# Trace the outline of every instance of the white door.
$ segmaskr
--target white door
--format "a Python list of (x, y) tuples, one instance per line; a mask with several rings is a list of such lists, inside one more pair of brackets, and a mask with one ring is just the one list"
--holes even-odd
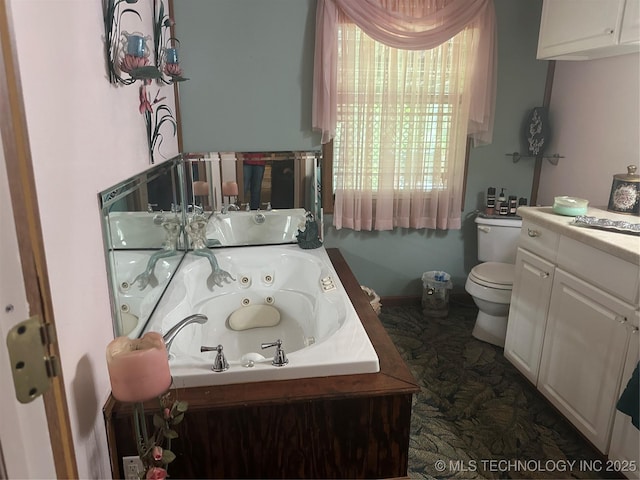
[[(76, 478), (78, 474), (61, 370), (52, 380), (50, 388), (30, 403), (22, 404), (16, 400), (6, 343), (7, 332), (17, 323), (36, 315), (48, 325), (50, 332), (56, 334), (38, 208), (20, 81), (20, 76), (13, 41), (13, 31), (6, 1), (0, 0), (0, 337), (0, 406), (3, 410), (0, 427), (0, 474), (13, 478)], [(59, 356), (57, 344), (48, 345), (48, 355)]]
[(2, 383), (0, 390), (0, 402), (3, 412), (0, 424), (0, 442), (8, 478), (56, 478), (47, 422), (42, 396), (28, 404), (21, 404), (16, 400), (6, 343), (7, 334), (15, 324), (30, 317), (22, 273), (9, 191), (9, 187), (3, 152), (0, 151), (0, 204), (0, 247), (0, 335), (2, 339), (0, 346), (0, 376)]

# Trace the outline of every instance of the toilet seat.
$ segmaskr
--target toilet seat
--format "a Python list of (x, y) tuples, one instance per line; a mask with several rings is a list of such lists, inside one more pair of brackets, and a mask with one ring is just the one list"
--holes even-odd
[(469, 279), (478, 284), (487, 287), (502, 290), (511, 290), (513, 286), (514, 274), (514, 265), (505, 263), (495, 262), (485, 262), (474, 267), (469, 274)]

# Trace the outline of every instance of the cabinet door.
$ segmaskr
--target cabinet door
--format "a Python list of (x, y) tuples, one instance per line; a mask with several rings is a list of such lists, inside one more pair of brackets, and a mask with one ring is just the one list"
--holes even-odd
[[(628, 478), (635, 479), (640, 478), (640, 431), (631, 422), (630, 417), (616, 410), (609, 454), (609, 459), (613, 461), (612, 465), (621, 470)], [(637, 326), (629, 327), (632, 331), (620, 389), (618, 397), (619, 398), (631, 377), (633, 371), (640, 360), (640, 350), (639, 345), (640, 341)]]
[(554, 265), (533, 254), (522, 248), (518, 248), (515, 269), (514, 283), (510, 307), (504, 351), (505, 357), (527, 378), (535, 384), (537, 381), (548, 307), (552, 285), (554, 270)]
[(636, 43), (640, 42), (640, 0), (626, 0), (625, 8), (620, 33), (620, 43), (623, 44)]
[(618, 41), (619, 29), (625, 4), (624, 0), (544, 0), (542, 12), (537, 58), (552, 58), (562, 55), (573, 53), (581, 53), (596, 49), (615, 45)]
[(625, 320), (633, 318), (633, 307), (573, 276), (556, 267), (545, 335), (538, 384), (539, 389), (601, 452), (607, 453), (615, 407), (629, 334), (624, 324)]

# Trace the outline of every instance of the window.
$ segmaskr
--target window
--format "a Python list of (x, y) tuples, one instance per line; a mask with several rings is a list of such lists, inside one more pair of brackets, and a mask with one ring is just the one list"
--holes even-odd
[(335, 163), (335, 175), (324, 175), (335, 181), (334, 227), (362, 230), (388, 230), (396, 227), (452, 229), (461, 229), (461, 208), (464, 185), (465, 155), (468, 135), (477, 143), (491, 143), (495, 98), (496, 32), (493, 0), (318, 0), (314, 64), (313, 127), (321, 131), (323, 145), (335, 139), (335, 148), (329, 153)]
[[(333, 181), (336, 197), (336, 214), (340, 217), (347, 209), (346, 224), (333, 222), (339, 228), (343, 226), (357, 229), (386, 229), (398, 226), (417, 228), (436, 228), (437, 224), (430, 212), (438, 209), (443, 202), (449, 203), (452, 195), (462, 196), (469, 102), (468, 79), (471, 68), (469, 54), (472, 35), (468, 28), (432, 50), (402, 50), (389, 47), (372, 39), (353, 23), (342, 21), (338, 26), (337, 117), (333, 156)], [(383, 228), (375, 220), (376, 203), (381, 199), (393, 197), (394, 221), (383, 221)], [(368, 226), (357, 226), (352, 219), (364, 201), (373, 203), (369, 208), (374, 216)], [(413, 221), (410, 207), (401, 205), (403, 199), (414, 203)], [(397, 210), (405, 211), (398, 218)]]

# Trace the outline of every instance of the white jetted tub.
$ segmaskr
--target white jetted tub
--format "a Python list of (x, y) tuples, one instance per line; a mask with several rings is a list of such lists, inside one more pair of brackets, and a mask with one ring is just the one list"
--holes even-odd
[[(213, 250), (220, 267), (236, 279), (209, 289), (206, 282), (212, 270), (208, 259), (189, 253), (174, 276), (146, 329), (165, 333), (184, 318), (197, 313), (207, 315), (208, 321), (203, 324), (194, 323), (184, 327), (172, 342), (170, 350), (170, 365), (175, 387), (189, 387), (379, 372), (379, 364), (377, 355), (324, 249), (302, 250), (297, 245), (240, 247)], [(254, 305), (267, 305), (279, 311), (280, 319), (278, 325), (236, 330), (229, 326), (230, 314)], [(201, 346), (214, 347), (223, 345), (223, 351), (230, 366), (225, 372), (213, 372), (213, 367), (216, 351), (200, 353)], [(280, 340), (289, 362), (281, 367), (272, 365), (275, 348), (261, 349), (261, 344)]]
[(141, 277), (146, 270), (153, 255), (163, 252), (159, 250), (153, 251), (113, 250), (109, 252), (113, 268), (120, 283), (115, 285), (116, 293), (116, 308), (119, 312), (119, 334), (135, 338), (139, 336), (146, 322), (180, 262), (182, 252), (177, 252), (176, 255), (160, 258), (156, 261), (152, 276), (143, 281)]
[(278, 244), (295, 242), (297, 234), (299, 229), (305, 230), (306, 211), (300, 207), (295, 209), (280, 209), (255, 211), (230, 211), (226, 214), (214, 213), (209, 220), (207, 226), (207, 239), (217, 240), (224, 246), (234, 246), (262, 244)]
[(154, 222), (154, 218), (166, 218), (173, 214), (169, 212), (111, 212), (109, 215), (109, 228), (111, 245), (115, 248), (137, 249), (156, 248), (162, 247), (166, 237), (166, 232), (159, 220)]

